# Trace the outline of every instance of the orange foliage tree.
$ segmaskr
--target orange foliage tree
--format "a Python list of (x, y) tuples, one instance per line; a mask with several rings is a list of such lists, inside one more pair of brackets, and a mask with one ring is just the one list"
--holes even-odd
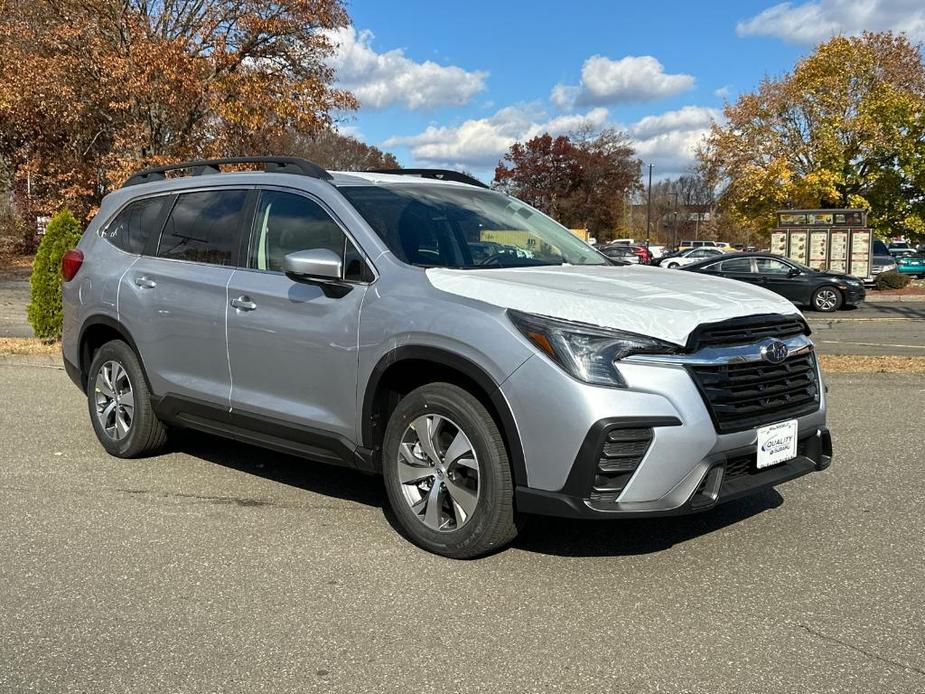
[(38, 210), (48, 211), (65, 204), (83, 216), (92, 213), (102, 196), (138, 168), (182, 159), (267, 153), (293, 132), (309, 136), (331, 126), (336, 113), (357, 108), (353, 95), (333, 87), (333, 73), (324, 60), (334, 49), (326, 30), (347, 24), (349, 20), (340, 0), (29, 0), (0, 0), (0, 152), (18, 181), (29, 175)]

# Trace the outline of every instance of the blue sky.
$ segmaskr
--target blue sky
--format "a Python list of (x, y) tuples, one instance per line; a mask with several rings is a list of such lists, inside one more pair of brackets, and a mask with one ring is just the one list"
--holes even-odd
[(758, 0), (698, 2), (670, 1), (631, 2), (524, 0), (472, 0), (459, 4), (409, 0), (354, 0), (347, 5), (354, 25), (336, 34), (340, 49), (333, 61), (341, 85), (357, 93), (362, 108), (341, 127), (368, 142), (395, 152), (404, 165), (443, 166), (468, 169), (489, 180), (496, 161), (510, 143), (546, 131), (566, 133), (583, 123), (624, 129), (635, 143), (640, 159), (655, 163), (657, 176), (674, 176), (690, 167), (693, 149), (713, 119), (720, 118), (724, 100), (753, 89), (764, 75), (781, 75), (816, 44), (834, 34), (855, 34), (865, 29), (905, 31), (913, 40), (925, 40), (925, 3), (920, 0), (813, 0), (780, 4)]

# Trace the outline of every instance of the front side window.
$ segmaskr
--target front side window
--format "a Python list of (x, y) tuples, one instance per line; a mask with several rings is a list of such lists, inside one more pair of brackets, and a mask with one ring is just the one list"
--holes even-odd
[(318, 249), (330, 250), (340, 257), (344, 265), (344, 278), (350, 280), (359, 280), (363, 278), (365, 267), (361, 256), (334, 219), (316, 202), (304, 196), (280, 191), (265, 191), (261, 193), (251, 239), (248, 267), (260, 270), (283, 271), (285, 255), (298, 251)]
[(775, 275), (788, 275), (793, 267), (779, 260), (768, 258), (756, 258), (757, 271), (762, 274)]
[(151, 234), (157, 234), (162, 214), (170, 196), (159, 196), (135, 201), (126, 206), (110, 223), (101, 234), (114, 245), (124, 251), (135, 254), (141, 254), (144, 250), (147, 240)]
[(160, 238), (157, 255), (164, 258), (220, 265), (234, 265), (248, 191), (244, 190), (216, 190), (180, 194), (168, 218)]
[(260, 270), (283, 271), (285, 255), (298, 251), (316, 249), (328, 249), (343, 257), (344, 234), (339, 227), (317, 203), (303, 196), (279, 191), (264, 191), (260, 196), (249, 257), (249, 267)]
[(486, 268), (562, 265), (608, 265), (607, 259), (547, 216), (514, 199), (496, 192), (472, 187), (409, 183), (385, 186), (340, 186), (340, 191), (401, 261), (423, 267)]

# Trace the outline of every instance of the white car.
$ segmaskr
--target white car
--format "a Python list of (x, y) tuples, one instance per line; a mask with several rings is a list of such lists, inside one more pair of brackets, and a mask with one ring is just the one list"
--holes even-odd
[(719, 248), (705, 246), (697, 248), (690, 249), (679, 254), (665, 259), (660, 263), (660, 267), (670, 268), (669, 269), (681, 267), (714, 256), (719, 256), (725, 253)]

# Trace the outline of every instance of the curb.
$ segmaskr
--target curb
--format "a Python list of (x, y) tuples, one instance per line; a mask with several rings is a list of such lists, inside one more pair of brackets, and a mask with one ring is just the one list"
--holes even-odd
[(0, 353), (0, 365), (5, 365), (14, 364), (22, 366), (53, 367), (63, 369), (63, 363), (61, 355), (38, 355), (18, 354)]
[(921, 303), (925, 302), (925, 294), (917, 295), (873, 295), (869, 292), (864, 299), (865, 303), (904, 303), (908, 302), (917, 303)]

